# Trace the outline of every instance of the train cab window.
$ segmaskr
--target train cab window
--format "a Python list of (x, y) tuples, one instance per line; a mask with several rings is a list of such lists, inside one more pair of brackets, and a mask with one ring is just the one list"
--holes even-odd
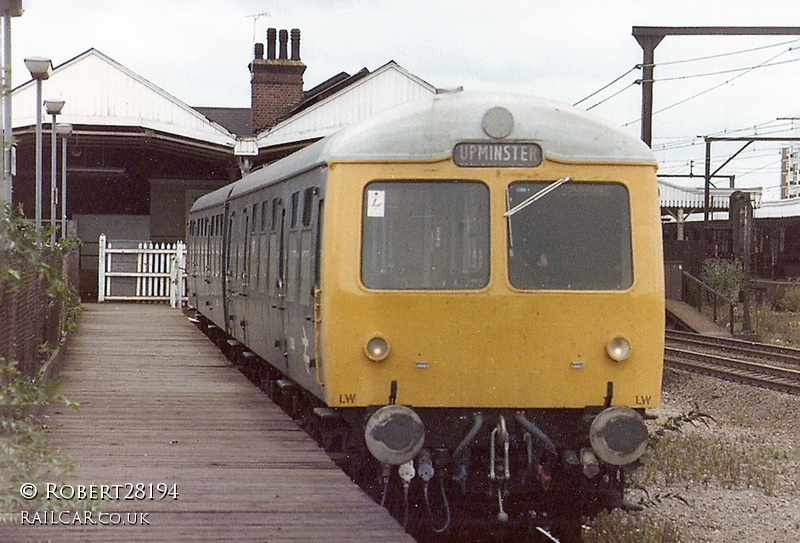
[[(630, 208), (628, 191), (624, 185), (612, 183), (588, 183), (571, 181), (560, 186), (511, 215), (508, 222), (509, 280), (514, 287), (526, 290), (624, 290), (630, 287), (633, 281)], [(545, 182), (516, 182), (508, 187), (508, 210), (518, 206), (552, 183)]]
[(484, 288), (489, 281), (489, 190), (484, 184), (476, 182), (449, 182), (392, 181), (388, 182), (373, 182), (366, 187), (363, 201), (362, 263), (362, 282), (367, 288), (401, 290), (466, 290)]

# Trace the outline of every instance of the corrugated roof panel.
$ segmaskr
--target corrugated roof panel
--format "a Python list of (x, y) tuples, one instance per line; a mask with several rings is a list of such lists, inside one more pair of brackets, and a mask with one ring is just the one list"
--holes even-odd
[[(664, 208), (703, 209), (705, 200), (705, 192), (703, 187), (681, 187), (663, 180), (659, 179), (660, 206)], [(750, 193), (754, 208), (758, 208), (761, 203), (762, 188), (735, 188), (731, 189), (711, 188), (710, 193), (710, 208), (728, 210), (731, 194), (739, 189)]]

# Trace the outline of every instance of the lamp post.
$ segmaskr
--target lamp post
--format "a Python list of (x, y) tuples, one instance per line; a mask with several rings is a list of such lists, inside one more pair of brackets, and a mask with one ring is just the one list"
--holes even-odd
[(57, 149), (56, 126), (56, 118), (63, 108), (65, 102), (61, 100), (48, 99), (44, 103), (47, 113), (52, 117), (51, 128), (51, 173), (50, 196), (51, 244), (55, 244), (56, 236), (56, 211), (57, 189)]
[(73, 128), (70, 124), (60, 123), (56, 125), (56, 133), (62, 137), (62, 169), (61, 192), (61, 238), (64, 239), (67, 237), (67, 157), (67, 138), (71, 135)]
[(12, 204), (12, 187), (13, 181), (11, 164), (12, 160), (12, 124), (11, 117), (12, 113), (11, 98), (12, 81), (11, 76), (11, 18), (21, 16), (23, 11), (22, 6), (22, 0), (0, 0), (0, 9), (2, 13), (3, 27), (2, 87), (3, 117), (3, 180), (0, 185), (4, 187), (4, 194), (0, 195), (0, 202)]
[(36, 226), (37, 236), (41, 234), (42, 224), (42, 123), (41, 116), (42, 94), (42, 81), (48, 79), (51, 71), (52, 65), (50, 59), (39, 57), (29, 57), (24, 60), (26, 66), (30, 72), (32, 77), (36, 82), (36, 104), (35, 108), (36, 116), (36, 178), (35, 183), (36, 205)]

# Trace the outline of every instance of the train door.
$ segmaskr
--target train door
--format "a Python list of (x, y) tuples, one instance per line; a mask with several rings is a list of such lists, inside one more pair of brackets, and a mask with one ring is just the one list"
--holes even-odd
[(235, 239), (234, 232), (236, 224), (236, 212), (227, 213), (227, 206), (226, 208), (223, 236), (223, 252), (222, 289), (223, 313), (225, 325), (225, 330), (229, 335), (234, 335), (234, 331), (231, 325), (233, 318), (233, 300), (236, 295), (236, 281), (238, 262), (236, 256)]
[(268, 273), (268, 317), (269, 335), (272, 340), (272, 344), (268, 345), (272, 363), (286, 369), (287, 360), (286, 355), (286, 340), (284, 332), (284, 318), (286, 287), (286, 212), (282, 199), (277, 197), (272, 200), (272, 218), (270, 231)]
[[(286, 346), (287, 362), (290, 368), (298, 368), (297, 359), (297, 353), (300, 346), (300, 339), (297, 328), (300, 264), (301, 244), (301, 231), (299, 218), (301, 191), (296, 191), (291, 194), (290, 207), (288, 214), (289, 224), (286, 237), (285, 311), (283, 321), (284, 335), (286, 339)], [(294, 371), (289, 374), (297, 378)]]
[(317, 381), (314, 306), (315, 275), (314, 263), (316, 252), (315, 218), (318, 201), (318, 190), (312, 186), (293, 193), (290, 212), (290, 225), (287, 238), (286, 300), (284, 315), (284, 332), (287, 339), (287, 355), (292, 377), (308, 386)]
[(247, 213), (247, 208), (245, 207), (241, 220), (241, 228), (243, 229), (238, 239), (243, 240), (239, 247), (240, 254), (238, 300), (237, 304), (236, 319), (234, 326), (237, 327), (241, 334), (240, 338), (243, 343), (249, 344), (247, 310), (248, 295), (250, 287), (250, 252), (251, 222), (252, 218)]

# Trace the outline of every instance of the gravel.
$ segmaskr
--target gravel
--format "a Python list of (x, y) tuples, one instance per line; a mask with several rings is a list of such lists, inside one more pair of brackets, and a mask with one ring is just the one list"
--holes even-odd
[[(754, 485), (740, 484), (728, 489), (717, 483), (685, 482), (646, 488), (650, 496), (668, 496), (646, 507), (642, 514), (660, 521), (667, 520), (681, 535), (681, 542), (768, 542), (793, 543), (800, 542), (800, 397), (784, 393), (771, 391), (691, 373), (668, 369), (665, 373), (661, 407), (653, 412), (660, 417), (655, 424), (662, 422), (668, 417), (696, 410), (709, 414), (716, 420), (707, 427), (700, 425), (692, 426), (685, 432), (700, 432), (734, 443), (749, 443), (773, 452), (778, 451), (777, 470), (772, 463), (771, 473), (778, 474), (768, 493)], [(630, 499), (637, 500), (636, 493), (642, 491), (632, 491)]]

